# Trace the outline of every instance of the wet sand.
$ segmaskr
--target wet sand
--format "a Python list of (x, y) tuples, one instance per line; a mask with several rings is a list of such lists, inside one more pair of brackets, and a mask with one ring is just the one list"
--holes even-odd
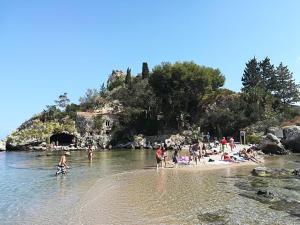
[[(230, 176), (233, 172), (245, 170), (247, 174), (259, 164), (249, 161), (236, 163), (220, 162), (216, 161), (221, 158), (221, 154), (210, 156), (216, 160), (215, 162), (201, 162), (197, 165), (181, 165), (175, 168), (160, 168), (157, 170), (155, 166), (151, 169), (131, 171), (118, 174), (100, 179), (90, 189), (74, 208), (68, 224), (198, 224), (199, 222), (194, 210), (208, 207), (212, 210), (218, 210), (219, 206), (226, 207), (236, 202), (230, 200), (237, 194), (229, 192), (224, 195), (222, 182), (228, 182), (221, 176)], [(190, 219), (186, 218), (185, 211), (189, 211)], [(225, 203), (219, 203), (221, 196)], [(243, 219), (247, 220), (247, 216)]]

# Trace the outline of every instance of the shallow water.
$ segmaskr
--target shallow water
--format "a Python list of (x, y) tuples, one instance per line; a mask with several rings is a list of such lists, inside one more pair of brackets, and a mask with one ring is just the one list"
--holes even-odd
[[(54, 176), (59, 158), (59, 153), (24, 152), (0, 152), (0, 218), (1, 224), (299, 224), (299, 217), (284, 207), (279, 207), (272, 202), (265, 203), (246, 197), (247, 194), (256, 192), (257, 188), (274, 192), (282, 199), (300, 204), (300, 179), (274, 179), (253, 177), (250, 173), (254, 166), (246, 166), (238, 168), (229, 168), (210, 171), (166, 169), (156, 171), (153, 151), (146, 150), (144, 151), (126, 151), (94, 152), (93, 163), (89, 163), (85, 152), (72, 152), (67, 161), (71, 167), (70, 172), (64, 176)], [(267, 166), (286, 168), (300, 168), (300, 155), (290, 155), (283, 157), (273, 157), (265, 161)], [(293, 212), (299, 208), (297, 204)]]

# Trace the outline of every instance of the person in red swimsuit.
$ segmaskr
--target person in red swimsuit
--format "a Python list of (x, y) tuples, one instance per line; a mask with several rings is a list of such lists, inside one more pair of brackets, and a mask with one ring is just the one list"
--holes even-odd
[(162, 168), (162, 151), (160, 146), (158, 146), (158, 148), (156, 149), (156, 153), (155, 157), (156, 155), (157, 168), (158, 170), (159, 166), (160, 163)]
[(223, 155), (222, 153), (221, 160), (227, 161), (234, 162), (234, 160), (232, 160), (227, 152), (226, 151)]
[(224, 152), (226, 144), (227, 144), (227, 141), (224, 136), (221, 141), (222, 151), (223, 152)]

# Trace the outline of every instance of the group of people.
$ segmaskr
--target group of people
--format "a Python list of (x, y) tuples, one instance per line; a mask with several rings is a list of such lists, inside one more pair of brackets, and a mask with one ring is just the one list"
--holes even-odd
[[(65, 152), (64, 152), (62, 156), (61, 156), (59, 161), (57, 170), (56, 175), (60, 174), (60, 173), (64, 174), (68, 171), (66, 170), (70, 167), (67, 164), (67, 158), (65, 158), (71, 154), (69, 153), (71, 152), (67, 151)], [(90, 162), (92, 161), (93, 153), (93, 148), (90, 144), (87, 150), (87, 157)]]
[[(247, 149), (243, 149), (239, 151), (235, 151), (236, 147), (235, 141), (233, 137), (228, 138), (222, 137), (220, 141), (216, 141), (212, 147), (212, 142), (205, 143), (195, 140), (194, 143), (189, 146), (188, 153), (183, 156), (179, 157), (179, 151), (176, 147), (173, 151), (171, 160), (173, 165), (171, 166), (177, 166), (179, 161), (185, 164), (189, 164), (194, 161), (196, 165), (200, 162), (203, 157), (209, 157), (208, 161), (212, 162), (217, 159), (211, 155), (221, 155), (220, 160), (225, 161), (234, 162), (246, 160), (250, 160), (257, 163), (260, 163), (252, 148)], [(155, 154), (157, 169), (160, 167), (167, 167), (167, 161), (168, 156), (166, 147), (163, 145), (159, 145), (156, 149), (156, 154)], [(220, 148), (218, 147), (220, 144)]]
[[(206, 149), (206, 145), (201, 143), (202, 142), (194, 142), (196, 143), (190, 145), (189, 148), (188, 164), (192, 161), (194, 160), (196, 164), (200, 161), (201, 157), (202, 158), (207, 154)], [(160, 145), (158, 145), (156, 149), (156, 153), (155, 156), (157, 165), (157, 169), (160, 167), (167, 167), (167, 159), (168, 157), (167, 150), (166, 146)], [(172, 154), (172, 162), (175, 167), (178, 165), (179, 159), (179, 150), (181, 150), (181, 148), (179, 147), (175, 147)]]
[[(167, 147), (164, 145), (158, 145), (156, 149), (156, 153), (155, 155), (157, 166), (157, 170), (160, 167), (167, 167), (167, 157), (168, 159)], [(172, 155), (172, 162), (175, 164), (173, 165), (177, 165), (178, 161), (178, 154), (179, 148), (175, 148)]]
[(204, 157), (207, 153), (205, 144), (201, 144), (199, 141), (195, 143), (190, 145), (189, 148), (189, 160), (188, 164), (192, 161), (194, 160), (197, 165), (198, 161), (200, 161), (200, 159)]

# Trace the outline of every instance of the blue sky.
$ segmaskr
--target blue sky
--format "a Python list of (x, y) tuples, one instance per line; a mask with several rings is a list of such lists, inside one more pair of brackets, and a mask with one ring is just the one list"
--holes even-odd
[(29, 1), (0, 0), (0, 139), (5, 136), (34, 114), (39, 112), (47, 105), (52, 104), (59, 94), (66, 92), (75, 104), (88, 88), (99, 88), (113, 68), (124, 70), (129, 66), (135, 74), (140, 72), (142, 62), (147, 61), (150, 68), (164, 61), (172, 62), (190, 60), (203, 65), (219, 68), (226, 77), (225, 87), (239, 92), (241, 86), (241, 78), (245, 64), (251, 57), (256, 56), (259, 60), (268, 55), (276, 66), (281, 61), (293, 71), (297, 82), (300, 83), (300, 1), (294, 0), (250, 0), (246, 1), (234, 0), (151, 0), (69, 1)]

